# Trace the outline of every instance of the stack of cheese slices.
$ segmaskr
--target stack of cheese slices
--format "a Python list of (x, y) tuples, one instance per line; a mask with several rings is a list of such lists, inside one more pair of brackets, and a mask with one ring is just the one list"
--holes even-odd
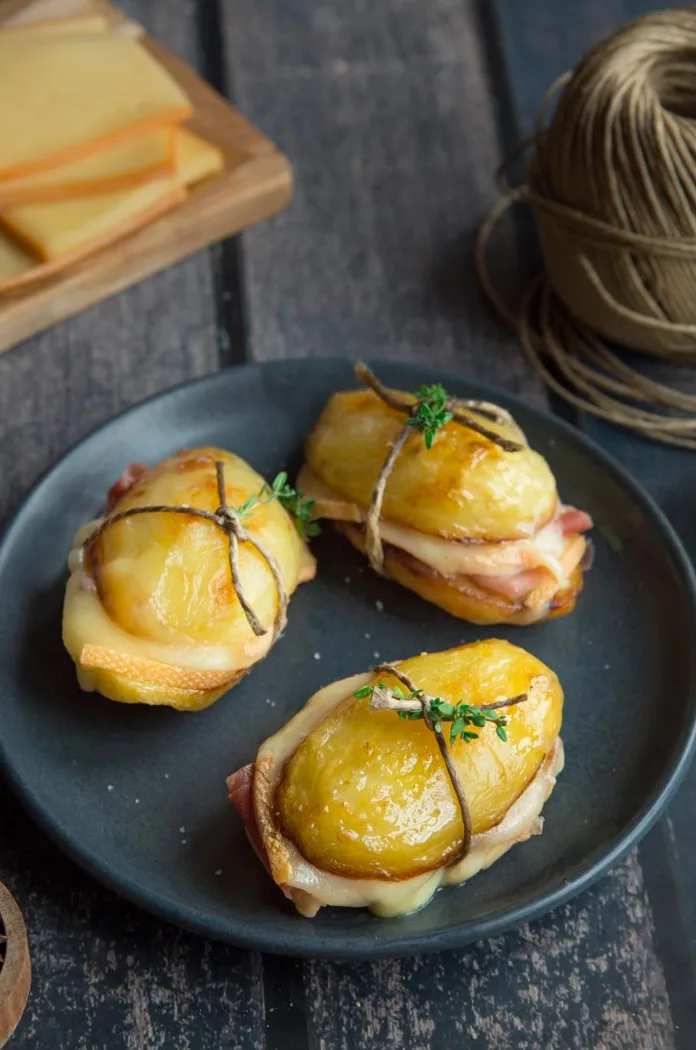
[(85, 7), (68, 17), (31, 19), (20, 17), (0, 24), (0, 293), (12, 291), (51, 275), (136, 230), (184, 201), (190, 187), (222, 170), (223, 154), (185, 125), (193, 117), (192, 105), (180, 86), (139, 41), (139, 28), (131, 23), (114, 25), (96, 8)]

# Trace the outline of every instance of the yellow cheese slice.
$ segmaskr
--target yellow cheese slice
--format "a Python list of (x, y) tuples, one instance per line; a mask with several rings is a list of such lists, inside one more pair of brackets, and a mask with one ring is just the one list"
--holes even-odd
[(70, 163), (50, 168), (44, 172), (18, 179), (0, 180), (0, 209), (19, 204), (56, 201), (98, 193), (123, 190), (153, 178), (174, 173), (177, 159), (175, 151), (175, 129), (163, 127), (117, 144), (92, 155)]
[(105, 193), (58, 202), (28, 204), (2, 209), (0, 223), (43, 260), (50, 261), (75, 252), (91, 242), (108, 240), (110, 231), (119, 229), (153, 204), (174, 191), (193, 184), (220, 170), (224, 162), (220, 151), (187, 129), (177, 129), (177, 170), (174, 176), (154, 180), (124, 191)]
[(166, 194), (161, 194), (140, 211), (135, 211), (125, 216), (120, 226), (115, 226), (98, 236), (82, 240), (74, 238), (75, 247), (64, 254), (49, 261), (38, 261), (35, 266), (0, 281), (0, 293), (11, 292), (22, 289), (29, 285), (57, 275), (67, 268), (91, 255), (100, 249), (126, 237), (180, 204), (186, 199), (186, 191), (173, 180), (168, 180), (168, 188)]
[(5, 284), (15, 280), (22, 275), (26, 274), (36, 267), (37, 261), (35, 257), (31, 255), (7, 236), (0, 234), (0, 288)]
[[(176, 131), (177, 174), (173, 177), (157, 180), (149, 186), (115, 194), (105, 194), (79, 201), (16, 207), (0, 215), (0, 222), (20, 236), (27, 246), (43, 242), (45, 251), (47, 236), (55, 246), (59, 241), (65, 249), (63, 254), (51, 257), (40, 251), (43, 262), (39, 261), (11, 239), (0, 234), (0, 292), (19, 290), (31, 283), (51, 277), (115, 240), (119, 239), (183, 201), (186, 195), (185, 188), (217, 173), (225, 166), (221, 151), (188, 129), (182, 128)], [(71, 223), (78, 223), (78, 233)]]
[(0, 35), (0, 180), (46, 171), (47, 166), (70, 162), (148, 130), (186, 119), (192, 114), (191, 104), (179, 85), (134, 38), (106, 33), (87, 37), (58, 36), (14, 40), (11, 33)]
[(181, 195), (181, 188), (176, 176), (152, 180), (130, 190), (105, 193), (59, 202), (22, 205), (5, 210), (0, 215), (0, 222), (25, 245), (42, 259), (48, 261), (71, 255), (89, 245), (106, 243), (125, 226), (132, 228), (139, 215), (148, 213), (149, 209), (172, 194)]
[(50, 21), (10, 23), (0, 23), (0, 35), (10, 34), (13, 41), (30, 40), (48, 36), (65, 35), (87, 36), (107, 32), (110, 24), (105, 15), (96, 12), (85, 16)]
[(178, 128), (175, 133), (176, 168), (179, 179), (185, 186), (191, 186), (223, 170), (224, 166), (224, 157), (222, 151), (187, 128)]

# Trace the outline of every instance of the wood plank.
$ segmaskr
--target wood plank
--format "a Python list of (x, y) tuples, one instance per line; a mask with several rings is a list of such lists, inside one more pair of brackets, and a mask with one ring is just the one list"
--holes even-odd
[[(150, 37), (144, 37), (142, 43), (179, 83), (193, 103), (195, 112), (191, 127), (223, 150), (226, 170), (192, 189), (185, 201), (140, 230), (55, 274), (0, 296), (0, 352), (38, 332), (236, 232), (263, 219), (286, 205), (291, 195), (291, 172), (286, 158), (235, 109), (226, 102), (184, 62)], [(118, 24), (124, 16), (103, 0), (98, 5)], [(55, 271), (54, 264), (37, 267), (37, 275)], [(5, 9), (0, 3), (0, 15), (14, 13), (14, 5)], [(32, 0), (28, 0), (24, 10), (31, 7)]]
[(492, 171), (499, 157), (498, 131), (482, 53), (475, 3), (442, 0), (426, 5), (400, 0), (370, 5), (354, 0), (336, 6), (308, 5), (299, 0), (269, 6), (238, 0), (224, 7), (228, 64), (236, 101), (288, 153), (297, 176), (293, 205), (269, 224), (242, 237), (251, 346), (256, 359), (360, 353), (439, 362), (445, 367), (474, 369), (481, 378), (497, 380), (538, 400), (543, 395), (516, 351), (515, 342), (495, 323), (482, 302), (472, 274), (473, 239), (478, 222), (493, 199)]
[(405, 961), (395, 960), (372, 964), (308, 963), (308, 1001), (313, 1003), (311, 1045), (339, 1050), (377, 1046), (384, 1050), (450, 1050), (454, 1047), (481, 1047), (487, 1050), (619, 1050), (672, 1050), (672, 1026), (662, 972), (651, 949), (652, 929), (635, 853), (589, 893), (541, 920), (464, 952), (451, 952)]
[(262, 1009), (257, 957), (231, 947), (192, 937), (131, 907), (74, 867), (24, 816), (14, 802), (3, 799), (0, 814), (3, 869), (13, 872), (6, 882), (21, 904), (29, 931), (34, 972), (32, 991), (24, 1017), (10, 1044), (13, 1050), (33, 1050), (37, 1047), (64, 1047), (72, 1050), (159, 1050), (166, 1046), (182, 1050), (219, 1050), (226, 1047), (253, 1050), (262, 1045)]
[[(696, 808), (696, 770), (692, 769), (669, 810), (669, 814), (639, 847), (645, 889), (654, 918), (656, 950), (665, 972), (678, 1047), (689, 1047), (696, 1019), (696, 838), (693, 827)], [(514, 131), (520, 137), (531, 132), (535, 112), (545, 88), (563, 69), (570, 68), (593, 43), (622, 24), (654, 9), (650, 0), (595, 0), (583, 5), (558, 5), (552, 0), (536, 0), (533, 19), (512, 0), (496, 0), (500, 42), (514, 105)], [(569, 411), (580, 427), (620, 460), (649, 491), (670, 518), (692, 556), (696, 558), (696, 506), (694, 502), (696, 460), (690, 453), (659, 446), (573, 410)], [(692, 392), (696, 391), (696, 370), (651, 363), (636, 356), (630, 360), (656, 379)]]
[[(160, 1050), (164, 1046), (185, 1050), (254, 1050), (263, 1044), (263, 992), (260, 957), (185, 934), (133, 909), (75, 867), (34, 827), (4, 786), (0, 785), (0, 872), (23, 908), (29, 931), (34, 971), (33, 990), (25, 1016), (10, 1045), (18, 1050), (52, 1046), (81, 1050)], [(173, 384), (216, 370), (223, 339), (215, 294), (217, 279), (210, 252), (201, 252), (184, 262), (99, 305), (0, 357), (0, 522), (18, 504), (35, 478), (75, 440), (125, 407)], [(126, 12), (195, 66), (201, 62), (195, 7), (144, 0), (130, 0)]]

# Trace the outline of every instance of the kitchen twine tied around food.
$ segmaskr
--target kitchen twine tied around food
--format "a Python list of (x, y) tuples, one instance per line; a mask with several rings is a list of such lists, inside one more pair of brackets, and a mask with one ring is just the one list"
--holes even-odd
[[(480, 228), (476, 252), (477, 273), (489, 300), (520, 337), (527, 358), (550, 389), (577, 408), (666, 444), (696, 450), (696, 397), (650, 378), (632, 366), (608, 342), (636, 350), (671, 364), (696, 364), (696, 7), (656, 12), (628, 24), (593, 48), (575, 69), (552, 83), (541, 105), (533, 138), (519, 145), (497, 176), (502, 196)], [(486, 248), (501, 217), (521, 202), (531, 206), (536, 219), (546, 270), (529, 285), (517, 310), (511, 310), (491, 280)], [(506, 183), (502, 171), (529, 149), (524, 184), (514, 189)], [(547, 124), (547, 110), (561, 88), (555, 111)]]

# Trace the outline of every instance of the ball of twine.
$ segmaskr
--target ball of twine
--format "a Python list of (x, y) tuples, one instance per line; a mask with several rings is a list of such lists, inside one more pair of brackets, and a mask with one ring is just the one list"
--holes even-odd
[[(532, 147), (523, 185), (513, 190), (501, 180), (503, 196), (481, 227), (477, 247), (477, 268), (483, 286), (493, 304), (518, 333), (528, 357), (548, 386), (576, 407), (667, 444), (696, 449), (696, 397), (650, 379), (607, 346), (605, 339), (673, 363), (696, 363), (696, 8), (657, 12), (634, 21), (594, 47), (572, 73), (565, 74), (549, 88), (538, 116), (535, 136), (515, 152)], [(546, 269), (527, 291), (518, 312), (510, 309), (492, 282), (487, 267), (487, 243), (506, 210), (522, 201), (533, 207)], [(546, 126), (546, 113), (559, 88), (563, 88), (551, 121)]]

